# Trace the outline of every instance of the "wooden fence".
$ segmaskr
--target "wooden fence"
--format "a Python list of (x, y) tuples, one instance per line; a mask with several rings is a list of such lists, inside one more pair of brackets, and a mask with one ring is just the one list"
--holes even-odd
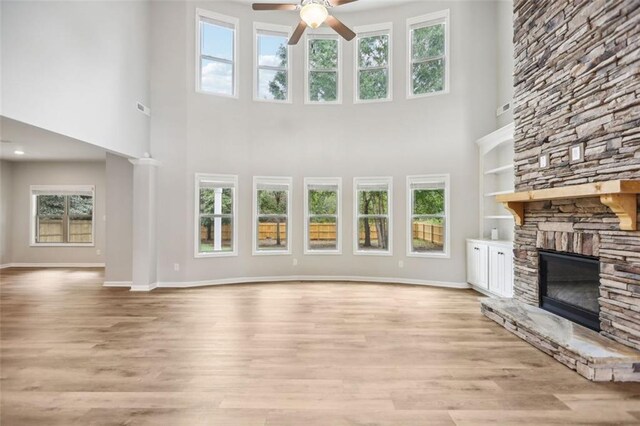
[[(62, 220), (38, 220), (38, 243), (64, 243), (64, 228)], [(92, 224), (91, 220), (69, 220), (69, 243), (92, 243)]]
[(438, 225), (422, 223), (413, 223), (413, 239), (415, 239), (430, 242), (438, 245), (442, 245), (444, 240), (443, 236), (444, 234), (442, 225)]

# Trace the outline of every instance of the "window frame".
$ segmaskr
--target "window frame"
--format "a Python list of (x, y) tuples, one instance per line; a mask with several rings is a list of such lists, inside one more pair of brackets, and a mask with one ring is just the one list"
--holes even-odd
[[(407, 69), (406, 78), (406, 87), (407, 99), (417, 99), (447, 94), (450, 92), (450, 57), (450, 9), (435, 12), (407, 19), (406, 28), (406, 38), (406, 65)], [(440, 91), (422, 94), (413, 94), (413, 80), (412, 76), (414, 63), (413, 58), (413, 30), (419, 28), (432, 26), (444, 23), (445, 37), (445, 48), (443, 57), (445, 66), (444, 75), (444, 89)], [(421, 62), (433, 61), (439, 59), (434, 57)]]
[[(304, 178), (304, 255), (342, 255), (342, 223), (343, 219), (342, 210), (342, 178), (338, 177), (330, 178)], [(309, 186), (326, 186), (337, 187), (336, 226), (336, 249), (328, 250), (315, 250), (310, 248), (309, 243), (309, 232), (310, 220), (312, 216), (309, 211)], [(313, 215), (314, 217), (319, 216), (334, 216), (332, 215)]]
[[(451, 189), (450, 182), (450, 174), (428, 174), (424, 175), (419, 175), (407, 176), (406, 181), (406, 222), (407, 226), (406, 231), (406, 257), (434, 258), (445, 258), (447, 259), (451, 257), (450, 252), (451, 241), (450, 236), (451, 217), (450, 196)], [(411, 185), (416, 183), (444, 183), (445, 197), (445, 211), (444, 218), (445, 222), (443, 252), (417, 252), (413, 251), (413, 192)]]
[[(95, 225), (96, 215), (96, 194), (94, 185), (30, 185), (29, 193), (30, 197), (30, 215), (29, 224), (30, 222), (29, 243), (29, 247), (96, 247), (96, 241)], [(34, 191), (47, 191), (54, 192), (58, 191), (66, 193), (61, 195), (74, 195), (73, 192), (91, 192), (92, 198), (92, 227), (91, 229), (92, 243), (72, 243), (68, 242), (56, 243), (43, 243), (37, 242), (36, 224), (37, 206), (37, 194), (34, 194)], [(67, 213), (66, 218), (67, 223), (66, 226), (67, 238), (68, 240), (69, 225), (68, 227), (69, 216)], [(63, 229), (66, 227), (63, 223)]]
[[(200, 8), (196, 8), (196, 24), (195, 29), (196, 33), (195, 60), (195, 79), (196, 93), (235, 99), (239, 99), (239, 59), (238, 48), (239, 44), (240, 22), (238, 18), (233, 17), (213, 12)], [(231, 63), (233, 67), (233, 94), (229, 95), (224, 93), (213, 92), (202, 89), (202, 55), (201, 50), (202, 42), (201, 37), (202, 33), (201, 28), (201, 23), (204, 17), (205, 20), (217, 21), (222, 24), (226, 24), (232, 26), (234, 31), (233, 42), (233, 62), (229, 62), (220, 58), (211, 57), (211, 60), (227, 63)]]
[[(305, 98), (305, 104), (310, 105), (338, 105), (342, 104), (343, 96), (343, 81), (344, 77), (343, 68), (343, 57), (342, 59), (343, 45), (342, 38), (333, 31), (323, 28), (319, 28), (310, 33), (305, 34), (305, 75), (304, 82)], [(322, 39), (337, 41), (338, 48), (337, 57), (337, 67), (333, 70), (312, 70), (309, 63), (309, 47), (311, 40)], [(309, 92), (310, 86), (310, 75), (312, 71), (319, 71), (336, 72), (337, 76), (337, 97), (335, 101), (311, 101)]]
[[(353, 74), (354, 84), (354, 104), (365, 104), (383, 102), (393, 102), (393, 24), (393, 22), (354, 27), (354, 31), (356, 35), (354, 47), (354, 70)], [(360, 39), (372, 36), (387, 34), (389, 41), (388, 45), (389, 49), (388, 54), (388, 87), (387, 98), (364, 100), (360, 100), (360, 89), (359, 80), (360, 68), (359, 55)], [(368, 69), (375, 69), (373, 68), (365, 68)]]
[[(202, 258), (231, 257), (238, 256), (238, 218), (237, 214), (238, 210), (238, 175), (232, 175), (199, 173), (195, 173), (194, 226), (194, 258), (198, 259)], [(200, 252), (200, 221), (201, 217), (200, 210), (200, 185), (202, 181), (211, 181), (224, 184), (231, 184), (233, 193), (232, 222), (233, 244), (232, 251), (206, 252)]]
[(292, 31), (292, 27), (283, 25), (279, 25), (259, 22), (253, 22), (253, 100), (257, 102), (261, 102), (283, 104), (289, 104), (293, 103), (293, 83), (292, 85), (293, 51), (292, 46), (287, 44), (287, 100), (263, 99), (259, 97), (259, 69), (270, 69), (280, 71), (275, 67), (259, 67), (259, 48), (258, 37), (261, 32), (280, 34), (286, 34), (287, 41), (291, 37)]
[[(393, 256), (393, 181), (393, 177), (355, 177), (353, 181), (353, 254), (365, 256)], [(387, 185), (388, 195), (388, 211), (387, 215), (388, 221), (388, 235), (389, 233), (388, 248), (386, 251), (380, 250), (359, 250), (359, 201), (358, 194), (360, 185), (368, 185), (376, 185), (383, 184)]]
[[(293, 187), (293, 181), (292, 177), (281, 177), (253, 176), (253, 186), (252, 237), (252, 256), (288, 256), (292, 254), (293, 232), (293, 217), (292, 213)], [(260, 250), (258, 247), (258, 222), (259, 218), (258, 209), (258, 186), (262, 184), (286, 185), (288, 189), (287, 204), (287, 250)]]

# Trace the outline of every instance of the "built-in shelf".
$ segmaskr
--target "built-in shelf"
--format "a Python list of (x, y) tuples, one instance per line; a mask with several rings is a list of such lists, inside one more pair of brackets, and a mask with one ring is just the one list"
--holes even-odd
[(608, 181), (544, 189), (519, 192), (496, 193), (496, 201), (504, 204), (505, 208), (513, 214), (517, 225), (521, 226), (524, 222), (524, 204), (528, 202), (583, 198), (594, 198), (599, 197), (601, 203), (609, 207), (619, 217), (621, 230), (632, 231), (637, 230), (637, 196), (640, 192), (640, 180), (612, 180)]
[(485, 175), (499, 174), (508, 172), (513, 171), (514, 167), (514, 165), (513, 164), (509, 164), (507, 165), (501, 166), (484, 172)]
[(507, 190), (505, 191), (499, 191), (488, 193), (485, 194), (485, 197), (491, 197), (496, 196), (509, 194), (513, 194), (513, 191), (511, 190)]
[(483, 217), (488, 220), (514, 220), (514, 217), (511, 215), (487, 215)]

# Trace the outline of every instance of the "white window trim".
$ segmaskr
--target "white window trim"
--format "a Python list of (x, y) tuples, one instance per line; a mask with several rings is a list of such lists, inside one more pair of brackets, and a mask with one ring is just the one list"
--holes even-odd
[[(332, 31), (325, 28), (317, 28), (314, 32), (305, 34), (305, 76), (304, 80), (305, 100), (305, 104), (312, 105), (338, 105), (342, 104), (343, 94), (343, 85), (342, 83), (344, 78), (342, 53), (343, 45), (342, 38)], [(309, 88), (309, 78), (311, 70), (309, 66), (309, 45), (310, 41), (316, 39), (326, 39), (337, 40), (338, 46), (338, 62), (336, 70), (337, 74), (337, 99), (334, 101), (313, 101), (310, 99)]]
[[(450, 93), (450, 64), (451, 60), (450, 51), (450, 9), (444, 10), (412, 18), (407, 19), (406, 62), (407, 73), (406, 78), (406, 87), (407, 99), (415, 99), (424, 98), (446, 94)], [(436, 92), (415, 95), (413, 94), (412, 63), (412, 31), (413, 27), (423, 24), (426, 26), (434, 25), (440, 23), (444, 23), (445, 29), (445, 50), (444, 54), (445, 70), (444, 76), (445, 80), (444, 90)]]
[[(197, 93), (223, 97), (237, 99), (239, 98), (239, 56), (238, 52), (239, 40), (239, 19), (198, 8), (196, 10), (196, 23), (195, 27), (196, 35), (195, 73), (195, 84)], [(201, 30), (200, 26), (201, 18), (217, 21), (234, 26), (233, 51), (233, 94), (231, 95), (203, 90), (201, 86)]]
[[(338, 177), (334, 178), (304, 178), (304, 255), (342, 255), (342, 223), (343, 219), (342, 212), (342, 178)], [(337, 227), (336, 231), (337, 239), (337, 246), (335, 250), (313, 250), (309, 248), (308, 234), (309, 228), (309, 213), (308, 198), (309, 186), (313, 185), (318, 185), (337, 186), (338, 190), (337, 199), (337, 209), (336, 213), (337, 219)]]
[[(393, 256), (393, 177), (371, 177), (369, 178), (355, 177), (353, 183), (353, 254), (365, 256)], [(361, 184), (386, 184), (388, 187), (388, 212), (389, 232), (388, 251), (376, 250), (359, 250), (358, 246), (359, 240), (358, 205), (359, 205), (358, 196), (358, 186)]]
[[(267, 256), (288, 255), (292, 254), (293, 217), (292, 212), (293, 186), (291, 177), (275, 177), (253, 176), (253, 188), (252, 239), (252, 252), (253, 256)], [(258, 192), (258, 185), (261, 183), (283, 185), (288, 185), (287, 210), (287, 250), (258, 250), (258, 202), (257, 198)]]
[[(227, 175), (200, 173), (195, 174), (194, 233), (194, 258), (234, 257), (238, 255), (238, 219), (237, 215), (238, 209), (238, 176), (234, 175)], [(232, 214), (233, 220), (232, 225), (233, 243), (233, 250), (225, 252), (200, 253), (200, 246), (200, 182), (204, 180), (232, 184), (233, 186), (233, 205)]]
[[(30, 234), (29, 247), (95, 247), (96, 243), (95, 238), (96, 237), (95, 230), (96, 205), (95, 186), (91, 185), (31, 185), (29, 194), (30, 196)], [(36, 216), (36, 195), (32, 193), (36, 191), (87, 192), (92, 192), (92, 243), (40, 243), (36, 242), (35, 222)]]
[[(450, 226), (451, 222), (450, 201), (450, 174), (429, 174), (427, 175), (421, 175), (407, 176), (406, 181), (406, 203), (407, 225), (406, 240), (407, 248), (406, 257), (435, 258), (450, 258)], [(412, 235), (412, 207), (413, 195), (411, 187), (411, 183), (437, 183), (444, 183), (445, 187), (445, 223), (444, 248), (442, 252), (430, 253), (413, 252)]]
[[(363, 104), (383, 102), (389, 102), (393, 100), (393, 50), (393, 22), (377, 24), (354, 27), (354, 31), (357, 35), (354, 41), (354, 67), (353, 71), (354, 95), (354, 104)], [(389, 39), (388, 66), (388, 97), (383, 99), (363, 100), (359, 100), (359, 41), (361, 38), (383, 33), (388, 35)]]
[(265, 31), (287, 34), (287, 40), (291, 37), (292, 31), (292, 27), (258, 22), (254, 22), (253, 29), (253, 101), (260, 102), (286, 104), (291, 104), (293, 101), (293, 84), (292, 80), (293, 58), (293, 50), (291, 45), (287, 45), (287, 100), (272, 100), (259, 98), (258, 65), (258, 31)]

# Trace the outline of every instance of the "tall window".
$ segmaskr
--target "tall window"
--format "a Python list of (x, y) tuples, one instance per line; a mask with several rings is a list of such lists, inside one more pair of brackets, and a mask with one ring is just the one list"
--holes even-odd
[(254, 88), (254, 100), (281, 102), (290, 102), (291, 98), (290, 82), (291, 80), (290, 59), (291, 47), (287, 44), (291, 28), (288, 27), (268, 24), (254, 23), (255, 69)]
[(390, 100), (392, 96), (392, 71), (391, 64), (392, 52), (391, 41), (392, 23), (355, 28), (357, 35), (356, 41), (355, 82), (355, 103)]
[(254, 177), (254, 197), (253, 254), (291, 254), (291, 222), (290, 218), (291, 204), (291, 178), (267, 177)]
[(31, 186), (31, 203), (32, 207), (31, 224), (31, 245), (54, 245), (94, 246), (94, 186)]
[(306, 237), (305, 254), (340, 254), (342, 245), (341, 238), (341, 178), (305, 178), (305, 233)]
[(409, 53), (408, 84), (408, 97), (420, 97), (448, 91), (448, 72), (449, 68), (448, 53), (448, 38), (449, 10), (443, 11), (407, 20)]
[(198, 73), (197, 78), (197, 90), (202, 92), (219, 95), (237, 97), (238, 86), (237, 55), (237, 41), (238, 19), (199, 9), (197, 9), (197, 63), (196, 68)]
[(340, 73), (341, 59), (341, 44), (338, 36), (332, 35), (320, 35), (316, 34), (307, 36), (306, 65), (307, 69), (306, 76), (306, 99), (307, 103), (339, 103), (341, 100), (341, 78)]
[(449, 175), (426, 175), (424, 176), (407, 176), (407, 195), (408, 227), (407, 256), (436, 257), (449, 257)]
[(354, 239), (355, 245), (355, 254), (377, 254), (392, 255), (392, 249), (392, 178), (354, 178), (355, 221), (354, 228), (356, 234)]
[(236, 204), (237, 176), (197, 174), (196, 179), (196, 240), (195, 257), (208, 257), (237, 255), (237, 235)]

